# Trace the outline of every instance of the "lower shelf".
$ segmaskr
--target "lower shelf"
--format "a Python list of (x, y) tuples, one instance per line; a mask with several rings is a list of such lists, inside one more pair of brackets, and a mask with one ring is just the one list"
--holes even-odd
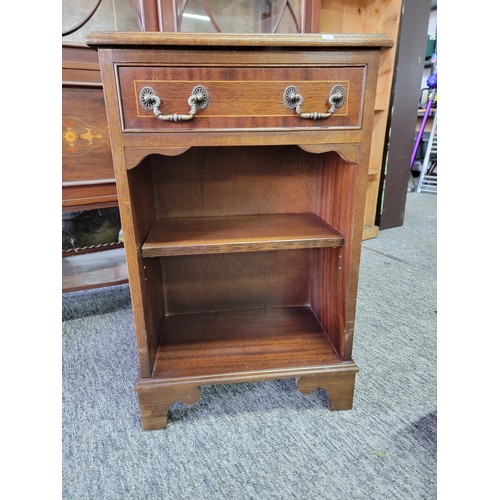
[(278, 308), (228, 311), (208, 313), (180, 314), (166, 317), (158, 349), (152, 378), (173, 381), (197, 382), (201, 384), (216, 383), (222, 379), (230, 381), (258, 380), (298, 375), (310, 368), (326, 369), (343, 362), (310, 307), (286, 307)]
[(93, 288), (122, 284), (128, 282), (128, 276), (124, 248), (117, 248), (119, 249), (106, 250), (78, 255), (67, 256), (62, 259), (62, 292), (69, 292)]

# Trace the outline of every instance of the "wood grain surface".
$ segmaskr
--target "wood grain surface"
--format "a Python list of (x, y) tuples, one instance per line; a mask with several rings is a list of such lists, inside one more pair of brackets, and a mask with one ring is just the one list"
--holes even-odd
[(227, 311), (194, 315), (173, 315), (166, 318), (153, 372), (153, 377), (173, 379), (177, 378), (200, 377), (222, 374), (311, 366), (333, 365), (341, 361), (312, 311), (306, 307), (301, 308), (275, 308), (240, 311)]
[(89, 45), (102, 46), (133, 46), (137, 47), (156, 46), (193, 46), (197, 47), (222, 46), (242, 46), (255, 48), (262, 47), (324, 47), (391, 47), (393, 43), (392, 39), (386, 35), (378, 34), (363, 35), (349, 34), (230, 34), (221, 33), (213, 34), (189, 33), (134, 32), (92, 32), (86, 36), (85, 43)]
[(284, 214), (218, 217), (162, 219), (155, 222), (142, 248), (143, 257), (242, 252), (342, 246), (344, 239), (341, 234), (314, 214)]
[[(141, 376), (137, 386), (145, 429), (165, 425), (168, 406), (176, 400), (196, 401), (199, 385), (297, 376), (300, 389), (309, 392), (319, 385), (327, 389), (333, 410), (351, 407), (356, 366), (351, 357), (365, 200), (380, 47), (388, 47), (393, 42), (386, 36), (270, 36), (128, 33), (91, 34), (87, 42), (98, 45), (127, 257)], [(205, 76), (213, 83), (223, 82), (225, 92), (209, 91), (213, 102), (187, 125), (167, 123), (165, 129), (154, 129), (139, 120), (155, 121), (137, 107), (137, 84), (152, 83), (160, 88), (167, 112), (184, 113), (192, 86)], [(342, 79), (349, 82), (344, 128), (306, 122), (293, 114), (283, 116), (281, 84), (289, 79), (304, 91), (303, 111), (321, 111), (326, 98), (322, 95), (332, 82)]]
[[(189, 67), (147, 67), (119, 66), (118, 73), (122, 103), (124, 126), (125, 131), (141, 130), (164, 131), (233, 128), (290, 127), (294, 126), (348, 128), (359, 128), (362, 110), (361, 101), (364, 83), (364, 67), (312, 67), (261, 67), (257, 66), (245, 68)], [(208, 107), (197, 112), (193, 120), (186, 122), (172, 122), (160, 120), (150, 111), (144, 110), (139, 101), (140, 91), (145, 87), (153, 88), (156, 94), (161, 100), (160, 111), (164, 114), (189, 113), (187, 101), (196, 85), (203, 85), (209, 93)], [(294, 110), (285, 106), (283, 100), (284, 91), (291, 84), (298, 89), (304, 100), (302, 107), (303, 112), (327, 112), (330, 106), (328, 100), (333, 86), (342, 85), (345, 90), (345, 102), (328, 119), (310, 120), (299, 118)]]

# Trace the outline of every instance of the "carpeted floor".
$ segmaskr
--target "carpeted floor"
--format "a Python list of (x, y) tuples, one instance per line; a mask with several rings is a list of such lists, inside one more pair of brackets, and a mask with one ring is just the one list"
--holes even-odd
[(63, 295), (63, 499), (68, 500), (143, 499), (193, 500), (286, 499), (317, 500), (392, 499), (403, 500), (436, 498), (436, 195), (409, 193), (404, 227), (381, 231), (378, 238), (363, 242), (353, 357), (359, 367), (353, 411), (329, 413), (322, 390), (308, 397), (299, 393), (291, 380), (203, 387), (201, 402), (191, 407), (175, 404), (170, 413), (170, 423), (166, 430), (142, 432), (134, 387), (138, 373), (128, 285)]

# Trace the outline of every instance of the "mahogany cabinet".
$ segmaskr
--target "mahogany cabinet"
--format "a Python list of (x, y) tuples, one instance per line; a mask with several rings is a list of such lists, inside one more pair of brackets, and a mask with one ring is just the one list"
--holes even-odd
[(384, 35), (256, 35), (96, 32), (87, 36), (86, 43), (98, 48), (121, 219), (123, 227), (140, 370), (137, 388), (143, 429), (165, 428), (168, 409), (175, 402), (196, 403), (203, 385), (295, 377), (299, 391), (309, 394), (319, 387), (327, 390), (330, 410), (351, 409), (357, 365), (351, 360), (360, 252), (380, 49), (391, 46), (392, 40)]

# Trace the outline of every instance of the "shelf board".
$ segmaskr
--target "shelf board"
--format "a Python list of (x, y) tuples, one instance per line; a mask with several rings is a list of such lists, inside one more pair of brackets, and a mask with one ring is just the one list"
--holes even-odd
[(62, 258), (62, 292), (68, 292), (77, 291), (87, 289), (122, 284), (128, 282), (128, 276), (124, 248), (118, 248), (116, 249), (106, 250), (90, 253), (76, 254)]
[(312, 310), (308, 306), (275, 308), (172, 315), (165, 318), (153, 372), (153, 378), (171, 381), (195, 381), (214, 382), (221, 378), (230, 376), (234, 379), (247, 380), (259, 380), (278, 373), (290, 376), (311, 367), (326, 369), (342, 362)]
[(336, 247), (344, 245), (344, 237), (314, 213), (305, 214), (278, 214), (217, 217), (161, 219), (155, 222), (142, 248), (142, 257), (151, 257), (260, 251), (329, 247)]

